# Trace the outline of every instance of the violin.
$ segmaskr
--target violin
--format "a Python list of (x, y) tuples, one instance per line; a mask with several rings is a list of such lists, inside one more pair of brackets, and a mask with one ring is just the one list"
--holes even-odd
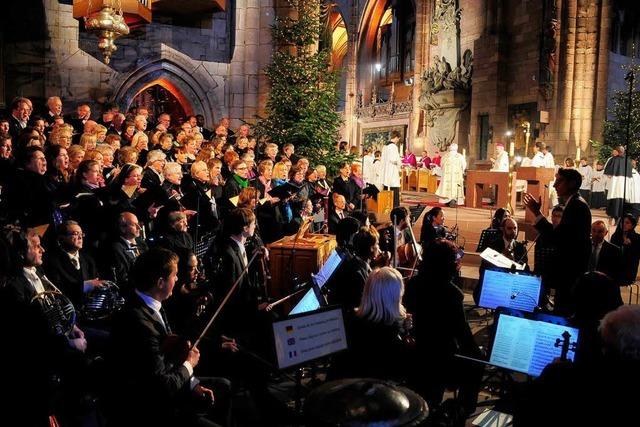
[(567, 355), (570, 350), (575, 351), (577, 346), (577, 342), (571, 342), (571, 335), (568, 331), (564, 331), (561, 338), (557, 338), (555, 342), (554, 347), (561, 347), (561, 351), (560, 360), (567, 361)]

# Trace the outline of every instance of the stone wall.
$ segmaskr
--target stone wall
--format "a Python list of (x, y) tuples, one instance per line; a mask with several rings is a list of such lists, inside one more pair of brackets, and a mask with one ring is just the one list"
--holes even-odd
[[(167, 78), (192, 105), (187, 110), (204, 115), (208, 126), (212, 126), (223, 116), (231, 116), (234, 125), (254, 120), (260, 105), (259, 94), (265, 97), (265, 82), (261, 80), (261, 70), (270, 59), (270, 36), (268, 29), (273, 20), (273, 8), (270, 3), (257, 0), (237, 0), (228, 2), (228, 11), (210, 14), (187, 26), (173, 25), (170, 18), (157, 16), (152, 23), (135, 30), (131, 34), (116, 41), (118, 48), (109, 65), (105, 65), (97, 48), (96, 37), (79, 30), (79, 23), (72, 15), (72, 5), (53, 0), (43, 0), (28, 11), (30, 16), (41, 12), (44, 18), (41, 23), (43, 35), (39, 40), (8, 40), (5, 44), (6, 96), (9, 100), (17, 95), (29, 96), (37, 103), (42, 103), (51, 95), (62, 96), (65, 112), (70, 112), (79, 102), (89, 102), (96, 113), (106, 101), (116, 101), (125, 109), (134, 95), (131, 91), (160, 78)], [(20, 21), (16, 19), (13, 31), (19, 32)], [(16, 8), (17, 12), (24, 13), (24, 9)]]

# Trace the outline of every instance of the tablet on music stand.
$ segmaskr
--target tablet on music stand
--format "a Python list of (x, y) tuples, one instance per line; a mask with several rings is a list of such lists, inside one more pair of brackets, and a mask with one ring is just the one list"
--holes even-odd
[(540, 375), (543, 369), (555, 359), (561, 356), (563, 335), (566, 331), (569, 335), (567, 358), (572, 361), (575, 357), (575, 347), (579, 338), (579, 329), (569, 325), (567, 320), (560, 317), (548, 315), (531, 315), (518, 310), (498, 310), (496, 314), (496, 324), (492, 342), (489, 364), (536, 377)]
[(339, 252), (334, 250), (318, 273), (318, 274), (311, 276), (312, 286), (298, 302), (294, 307), (289, 314), (291, 315), (303, 313), (319, 309), (322, 307), (326, 306), (326, 301), (322, 293), (321, 289), (342, 262), (342, 257)]
[(277, 321), (272, 324), (275, 346), (278, 369), (287, 369), (314, 360), (322, 358), (343, 350), (347, 350), (347, 342), (342, 310), (340, 307), (330, 307), (310, 312), (291, 316), (283, 320)]
[(540, 277), (530, 273), (522, 271), (513, 272), (505, 269), (493, 268), (489, 268), (484, 271), (481, 281), (478, 285), (481, 287), (478, 306), (483, 308), (492, 309), (499, 307), (515, 308), (529, 312), (534, 312), (539, 305), (540, 295), (542, 290)]

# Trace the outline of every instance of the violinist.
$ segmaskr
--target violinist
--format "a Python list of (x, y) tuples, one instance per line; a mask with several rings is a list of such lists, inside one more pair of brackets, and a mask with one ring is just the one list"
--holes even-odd
[(394, 257), (397, 266), (406, 267), (411, 267), (419, 255), (417, 245), (414, 241), (414, 237), (411, 228), (411, 219), (407, 208), (400, 206), (393, 209), (390, 214), (392, 224), (385, 229), (381, 230), (381, 242), (380, 246), (382, 250), (390, 252)]
[(355, 311), (348, 310), (345, 319), (349, 344), (349, 350), (337, 356), (329, 374), (333, 378), (347, 377), (380, 378), (399, 380), (407, 379), (412, 370), (408, 364), (412, 350), (401, 337), (412, 328), (412, 317), (405, 309), (402, 303), (404, 288), (402, 276), (398, 271), (390, 267), (384, 267), (369, 273), (359, 306)]
[(363, 226), (353, 238), (353, 252), (354, 256), (344, 261), (329, 280), (327, 284), (330, 289), (329, 300), (330, 304), (342, 305), (348, 310), (358, 307), (362, 298), (363, 291), (365, 283), (371, 272), (370, 262), (378, 256), (379, 252), (378, 239), (369, 228)]
[(444, 226), (445, 218), (444, 212), (441, 207), (434, 207), (428, 211), (423, 219), (423, 222), (420, 235), (420, 240), (423, 250), (432, 242), (437, 238), (445, 238), (445, 230)]
[(203, 415), (193, 408), (215, 408), (220, 402), (220, 395), (226, 392), (229, 384), (223, 380), (210, 380), (218, 384), (213, 390), (204, 384), (206, 380), (193, 377), (194, 369), (200, 361), (200, 351), (195, 347), (189, 349), (185, 362), (172, 362), (161, 351), (162, 344), (173, 329), (163, 309), (163, 302), (171, 296), (177, 280), (178, 255), (166, 249), (154, 248), (141, 255), (136, 261), (132, 274), (135, 292), (120, 312), (114, 317), (110, 346), (107, 360), (109, 368), (109, 392), (108, 411), (113, 425), (124, 426), (138, 426), (143, 425), (166, 426), (181, 425), (185, 426), (206, 425), (213, 416), (209, 410)]

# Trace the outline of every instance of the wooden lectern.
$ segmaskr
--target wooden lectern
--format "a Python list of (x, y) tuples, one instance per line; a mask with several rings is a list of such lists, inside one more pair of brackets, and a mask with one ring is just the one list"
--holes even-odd
[(384, 218), (388, 218), (393, 207), (393, 191), (386, 190), (384, 191), (380, 191), (377, 195), (377, 200), (370, 198), (366, 199), (367, 207), (368, 212), (374, 212), (378, 218), (378, 221), (382, 221)]
[[(495, 185), (497, 188), (497, 198), (495, 206), (491, 207), (487, 206), (487, 208), (505, 208), (508, 206), (509, 178), (509, 172), (498, 172), (479, 170), (467, 170), (465, 201), (465, 207), (483, 208), (482, 201), (483, 188), (490, 185)], [(516, 207), (516, 172), (512, 173), (512, 188), (511, 201), (510, 206)]]
[[(527, 181), (527, 192), (531, 194), (536, 200), (540, 197), (542, 202), (541, 209), (541, 213), (546, 217), (548, 216), (550, 207), (549, 188), (550, 183), (555, 179), (555, 168), (520, 167), (517, 171), (518, 179), (525, 180)], [(534, 224), (535, 220), (535, 216), (527, 209), (525, 209), (525, 224)]]
[(270, 261), (271, 283), (268, 291), (271, 298), (283, 297), (292, 291), (292, 279), (296, 274), (301, 284), (310, 279), (312, 273), (317, 273), (336, 246), (335, 236), (326, 234), (311, 234), (297, 239), (293, 236), (287, 236), (278, 241), (272, 243), (268, 246), (270, 254)]

